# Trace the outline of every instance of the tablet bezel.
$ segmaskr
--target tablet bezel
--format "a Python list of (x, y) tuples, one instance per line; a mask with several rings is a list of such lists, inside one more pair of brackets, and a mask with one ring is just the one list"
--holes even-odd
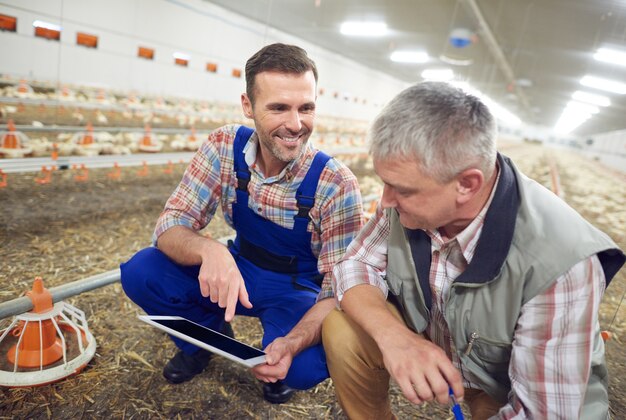
[(191, 323), (213, 332), (239, 344), (261, 352), (263, 351), (240, 341), (227, 336), (219, 332), (196, 323), (183, 317), (177, 316), (151, 315), (138, 315), (139, 319), (153, 326), (181, 339), (189, 342), (197, 346), (229, 359), (250, 368), (266, 362), (265, 355), (263, 355), (248, 359), (243, 359), (233, 354), (213, 346), (208, 343), (201, 341), (182, 332), (164, 325), (157, 322), (157, 320), (177, 320)]

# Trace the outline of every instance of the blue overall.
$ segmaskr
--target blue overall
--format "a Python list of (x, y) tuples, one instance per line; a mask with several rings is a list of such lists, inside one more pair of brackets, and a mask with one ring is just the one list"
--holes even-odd
[[(311, 233), (306, 231), (309, 220), (308, 212), (313, 207), (315, 193), (320, 175), (330, 157), (321, 152), (316, 154), (309, 170), (296, 193), (299, 210), (295, 216), (293, 229), (284, 228), (258, 215), (248, 207), (248, 195), (247, 186), (251, 175), (244, 158), (243, 150), (253, 130), (242, 125), (237, 133), (234, 144), (234, 163), (237, 179), (236, 201), (233, 205), (233, 222), (237, 235), (235, 241), (229, 247), (244, 280), (253, 308), (248, 309), (237, 303), (236, 314), (260, 318), (264, 333), (262, 343), (264, 348), (275, 339), (286, 335), (314, 304), (319, 291), (322, 278), (317, 269), (317, 259), (311, 251)], [(151, 247), (142, 250), (121, 266), (121, 280), (125, 293), (148, 314), (182, 316), (200, 324), (219, 330), (223, 325), (224, 310), (201, 295), (198, 280), (199, 266), (182, 266), (172, 261), (157, 248)], [(304, 350), (295, 357), (285, 380), (286, 385), (298, 389), (309, 389), (329, 377), (323, 347), (321, 343)], [(177, 346), (190, 355), (197, 351), (197, 347), (185, 341), (172, 337)]]

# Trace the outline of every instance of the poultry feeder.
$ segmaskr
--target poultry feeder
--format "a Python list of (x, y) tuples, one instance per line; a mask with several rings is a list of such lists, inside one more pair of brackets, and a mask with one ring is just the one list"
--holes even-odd
[(159, 142), (151, 131), (150, 125), (146, 125), (145, 130), (143, 136), (140, 140), (138, 145), (138, 149), (143, 152), (152, 153), (160, 152), (163, 146), (162, 142)]
[(7, 131), (0, 132), (0, 155), (3, 155), (9, 158), (21, 158), (32, 153), (32, 148), (28, 146), (29, 138), (23, 133), (17, 130), (12, 120), (9, 120), (7, 124)]
[(94, 156), (99, 154), (101, 150), (101, 146), (98, 142), (96, 137), (93, 131), (93, 125), (88, 121), (85, 131), (76, 133), (71, 137), (70, 142), (76, 146), (76, 150), (79, 155), (88, 156)]
[(55, 382), (79, 372), (88, 364), (95, 354), (96, 342), (88, 327), (84, 312), (65, 302), (61, 301), (53, 304), (52, 296), (44, 286), (41, 277), (36, 277), (32, 290), (25, 294), (32, 300), (33, 307), (31, 311), (16, 316), (0, 336), (0, 351), (7, 354), (5, 359), (0, 361), (0, 386), (15, 387), (39, 386)]

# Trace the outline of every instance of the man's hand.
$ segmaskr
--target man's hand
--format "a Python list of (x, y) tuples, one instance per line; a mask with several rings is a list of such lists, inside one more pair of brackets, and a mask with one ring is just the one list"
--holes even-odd
[(247, 308), (252, 307), (242, 276), (232, 256), (226, 247), (219, 243), (213, 242), (207, 247), (208, 251), (203, 253), (202, 263), (200, 269), (198, 277), (202, 296), (210, 298), (211, 302), (217, 303), (220, 308), (225, 308), (225, 321), (230, 322), (234, 318), (237, 302), (240, 301), (243, 306)]
[(252, 372), (256, 378), (265, 382), (276, 382), (285, 378), (291, 365), (295, 353), (291, 341), (285, 337), (279, 337), (266, 347), (266, 363), (252, 368)]
[(389, 331), (389, 339), (379, 346), (382, 353), (385, 366), (390, 375), (400, 387), (405, 397), (414, 404), (435, 400), (442, 404), (449, 403), (449, 386), (457, 397), (462, 398), (464, 389), (462, 385), (461, 376), (442, 349), (425, 338), (411, 331), (402, 325), (398, 325)]
[(386, 369), (399, 386), (407, 399), (415, 404), (435, 400), (445, 405), (449, 400), (449, 387), (451, 387), (457, 400), (461, 402), (464, 392), (460, 372), (456, 369), (443, 350), (422, 336), (411, 331), (402, 321), (399, 312), (394, 314), (386, 302), (385, 298), (378, 288), (370, 285), (358, 285), (350, 289), (345, 293), (340, 307), (374, 339), (381, 352)]

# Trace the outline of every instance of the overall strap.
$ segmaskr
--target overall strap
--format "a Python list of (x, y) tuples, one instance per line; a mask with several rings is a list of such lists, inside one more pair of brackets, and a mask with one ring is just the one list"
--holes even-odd
[(319, 150), (314, 157), (313, 161), (305, 177), (299, 187), (296, 193), (298, 212), (294, 218), (294, 230), (298, 229), (302, 229), (306, 230), (309, 220), (309, 213), (315, 202), (315, 192), (316, 192), (320, 176), (327, 163), (331, 158), (330, 156)]
[(248, 193), (247, 188), (251, 175), (247, 164), (245, 161), (245, 155), (243, 150), (254, 130), (253, 129), (242, 125), (239, 128), (236, 133), (233, 150), (234, 165), (234, 169), (237, 179), (237, 203), (247, 203), (247, 199)]

